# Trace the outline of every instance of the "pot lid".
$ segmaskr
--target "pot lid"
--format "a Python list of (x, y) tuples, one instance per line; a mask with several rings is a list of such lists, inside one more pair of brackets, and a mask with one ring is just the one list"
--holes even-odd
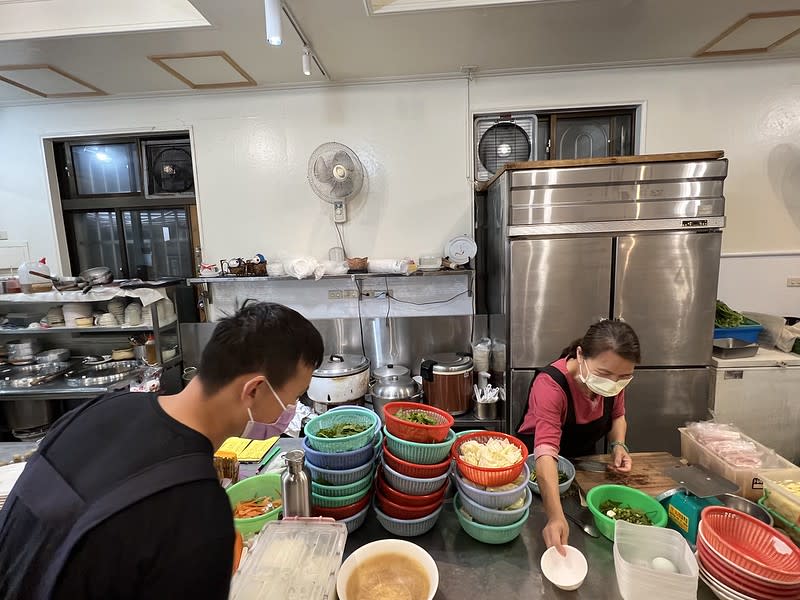
[(416, 383), (410, 379), (404, 381), (388, 379), (389, 380), (379, 381), (374, 384), (371, 390), (372, 395), (381, 399), (388, 400), (403, 400), (412, 398), (419, 393), (419, 389)]
[(440, 354), (435, 354), (423, 360), (423, 364), (426, 360), (434, 363), (432, 369), (434, 373), (448, 373), (465, 371), (473, 368), (473, 360), (471, 356), (454, 353), (444, 353)]
[(364, 355), (346, 354), (332, 354), (325, 357), (321, 365), (312, 373), (316, 377), (338, 377), (355, 374), (362, 372), (369, 368), (369, 361)]
[(410, 376), (410, 369), (402, 365), (395, 365), (390, 363), (381, 367), (379, 367), (373, 370), (374, 376), (378, 379), (384, 379), (390, 377), (395, 377), (402, 378)]

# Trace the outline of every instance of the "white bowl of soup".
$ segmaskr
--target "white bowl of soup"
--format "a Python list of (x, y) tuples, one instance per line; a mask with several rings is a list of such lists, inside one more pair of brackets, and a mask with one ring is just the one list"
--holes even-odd
[(337, 593), (339, 600), (432, 600), (438, 588), (439, 576), (437, 567), (431, 555), (416, 544), (407, 541), (394, 539), (385, 539), (367, 544), (356, 550), (345, 560), (340, 569), (337, 580)]

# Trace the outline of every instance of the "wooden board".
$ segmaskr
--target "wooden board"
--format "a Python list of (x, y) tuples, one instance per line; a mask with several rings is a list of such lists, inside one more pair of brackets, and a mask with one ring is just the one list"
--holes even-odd
[(484, 191), (499, 177), (507, 170), (545, 169), (611, 165), (616, 164), (635, 164), (657, 162), (715, 160), (724, 157), (724, 151), (706, 151), (704, 152), (685, 152), (658, 154), (625, 156), (602, 157), (586, 159), (572, 159), (533, 161), (509, 163), (505, 165), (488, 181), (479, 183), (476, 187), (478, 192)]
[[(654, 497), (678, 485), (674, 480), (663, 474), (664, 469), (681, 465), (680, 459), (665, 452), (631, 453), (633, 465), (632, 472), (625, 474), (618, 474), (611, 472), (600, 473), (583, 471), (577, 471), (575, 480), (584, 495), (595, 486), (603, 484), (613, 484), (626, 485), (640, 490)], [(611, 464), (611, 455), (594, 455), (594, 456), (583, 457), (588, 460)]]

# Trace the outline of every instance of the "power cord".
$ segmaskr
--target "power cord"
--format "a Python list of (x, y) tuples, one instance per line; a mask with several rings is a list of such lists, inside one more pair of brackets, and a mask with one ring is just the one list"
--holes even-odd
[(407, 304), (419, 306), (424, 306), (429, 305), (442, 304), (450, 302), (468, 293), (468, 289), (447, 299), (433, 301), (423, 302), (416, 302), (407, 300), (403, 300), (396, 297), (392, 295), (387, 293), (387, 297), (395, 301), (403, 304)]

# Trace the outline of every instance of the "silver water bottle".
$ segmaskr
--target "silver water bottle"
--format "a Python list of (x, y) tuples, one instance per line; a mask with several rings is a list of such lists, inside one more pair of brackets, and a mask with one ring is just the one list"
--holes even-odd
[(312, 517), (311, 492), (311, 473), (305, 465), (305, 456), (303, 450), (293, 450), (286, 453), (285, 458), (287, 468), (281, 478), (281, 484), (283, 503), (283, 517)]

